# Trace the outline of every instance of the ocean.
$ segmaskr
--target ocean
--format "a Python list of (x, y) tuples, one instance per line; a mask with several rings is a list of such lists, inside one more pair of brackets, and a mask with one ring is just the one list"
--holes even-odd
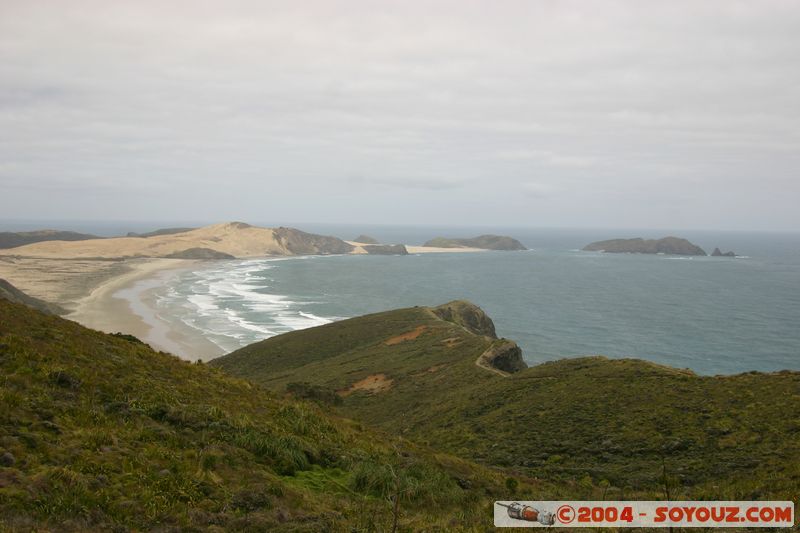
[[(788, 234), (673, 231), (710, 251), (718, 245), (723, 251), (733, 250), (741, 257), (725, 258), (591, 253), (579, 249), (595, 240), (622, 237), (662, 237), (669, 233), (649, 231), (492, 228), (491, 232), (508, 234), (522, 241), (531, 250), (519, 252), (452, 253), (399, 256), (323, 256), (223, 261), (204, 264), (169, 279), (155, 294), (159, 317), (192, 327), (227, 352), (270, 336), (382, 310), (419, 305), (435, 305), (456, 299), (467, 299), (481, 306), (494, 320), (499, 335), (517, 341), (529, 365), (560, 358), (599, 354), (614, 358), (635, 357), (708, 375), (800, 368), (800, 234)], [(382, 241), (418, 244), (437, 235), (470, 236), (482, 232), (477, 228), (434, 228), (307, 226), (302, 229), (351, 239), (360, 232), (370, 234)]]

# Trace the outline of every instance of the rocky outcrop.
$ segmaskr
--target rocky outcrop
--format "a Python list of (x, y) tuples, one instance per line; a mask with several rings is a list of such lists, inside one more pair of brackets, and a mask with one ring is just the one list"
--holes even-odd
[(179, 259), (193, 259), (197, 260), (220, 259), (236, 259), (233, 255), (207, 248), (196, 247), (172, 253), (165, 256), (166, 258)]
[(433, 313), (443, 320), (460, 325), (467, 330), (475, 334), (486, 336), (493, 338), (497, 338), (494, 324), (490, 317), (478, 306), (466, 300), (457, 300), (431, 309)]
[(426, 242), (423, 246), (427, 247), (448, 248), (474, 248), (490, 250), (500, 250), (505, 251), (528, 250), (520, 241), (508, 236), (489, 235), (491, 234), (470, 238), (452, 238), (438, 237)]
[(736, 256), (735, 252), (731, 251), (725, 252), (723, 253), (718, 247), (716, 248), (715, 248), (711, 255), (713, 257), (736, 257)]
[(357, 237), (353, 240), (353, 242), (365, 244), (380, 244), (380, 241), (370, 236), (362, 234)]
[(2, 298), (18, 304), (22, 304), (42, 312), (55, 315), (63, 315), (67, 313), (65, 309), (55, 304), (50, 303), (28, 295), (18, 289), (5, 279), (0, 279), (0, 298)]
[(654, 254), (684, 255), (691, 256), (707, 256), (706, 252), (701, 248), (685, 239), (674, 237), (666, 237), (658, 240), (651, 239), (647, 240), (641, 238), (625, 239), (615, 239), (595, 242), (588, 245), (583, 248), (584, 251), (596, 251), (608, 253), (631, 253)]
[(315, 254), (344, 254), (352, 252), (354, 247), (338, 238), (330, 236), (325, 236), (307, 233), (293, 228), (281, 227), (273, 230), (277, 242), (287, 249), (291, 253), (296, 255)]
[(498, 370), (509, 374), (518, 372), (527, 368), (527, 365), (522, 358), (522, 353), (520, 347), (514, 342), (506, 339), (503, 339), (493, 344), (487, 351), (482, 354), (476, 362), (477, 365), (486, 368)]
[(51, 241), (77, 241), (93, 239), (100, 239), (101, 237), (89, 234), (85, 234), (69, 231), (50, 230), (50, 229), (25, 232), (0, 232), (0, 249), (7, 249), (40, 242)]
[(408, 255), (408, 252), (405, 246), (401, 244), (397, 244), (395, 245), (365, 245), (361, 247), (368, 253), (366, 254), (377, 255)]

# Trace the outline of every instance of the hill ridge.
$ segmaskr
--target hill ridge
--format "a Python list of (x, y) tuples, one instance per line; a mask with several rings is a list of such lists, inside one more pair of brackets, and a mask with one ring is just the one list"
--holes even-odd
[[(506, 475), (329, 414), (316, 404), (277, 396), (245, 380), (153, 350), (133, 337), (108, 335), (0, 298), (0, 403), (0, 529), (76, 531), (123, 530), (327, 531), (390, 530), (395, 519), (403, 530), (485, 530), (491, 526), (490, 502), (504, 496)], [(534, 495), (550, 488), (523, 476), (514, 476), (518, 494)], [(395, 506), (390, 497), (402, 490), (403, 497)]]
[[(429, 308), (418, 307), (382, 312), (270, 338), (215, 360), (211, 364), (264, 385), (277, 392), (285, 392), (301, 383), (321, 393), (353, 390), (332, 408), (363, 422), (491, 466), (511, 468), (542, 479), (607, 484), (617, 490), (663, 491), (664, 464), (671, 472), (672, 494), (687, 499), (742, 499), (770, 497), (786, 499), (800, 490), (800, 465), (791, 459), (800, 453), (800, 430), (784, 413), (800, 411), (800, 372), (746, 373), (730, 376), (705, 376), (637, 359), (610, 359), (601, 355), (563, 359), (518, 369), (514, 373), (488, 371), (479, 364), (496, 346), (515, 346), (510, 341), (494, 339), (442, 319)], [(375, 382), (375, 389), (352, 385)]]

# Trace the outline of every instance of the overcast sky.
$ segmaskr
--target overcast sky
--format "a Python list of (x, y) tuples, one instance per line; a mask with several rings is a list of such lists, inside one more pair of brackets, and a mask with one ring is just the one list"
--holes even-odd
[(413, 224), (799, 230), (800, 223), (800, 1), (483, 1), (359, 1), (147, 2), (0, 0), (0, 218), (248, 221)]

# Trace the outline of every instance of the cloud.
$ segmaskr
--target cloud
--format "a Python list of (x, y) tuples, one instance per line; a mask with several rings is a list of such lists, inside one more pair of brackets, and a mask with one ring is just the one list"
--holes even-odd
[(349, 179), (350, 184), (357, 188), (364, 187), (391, 188), (409, 190), (438, 191), (443, 191), (461, 188), (467, 184), (464, 181), (456, 179), (439, 176), (397, 177), (380, 176), (374, 177), (354, 176)]
[[(409, 222), (393, 208), (398, 196), (411, 203), (423, 193), (440, 207), (413, 218), (414, 222), (451, 221), (465, 212), (450, 205), (481, 205), (465, 222), (572, 226), (599, 223), (586, 215), (597, 202), (608, 207), (601, 223), (611, 226), (633, 220), (615, 213), (653, 197), (683, 203), (686, 191), (715, 203), (736, 202), (749, 216), (697, 207), (683, 211), (680, 220), (667, 208), (637, 214), (632, 223), (644, 227), (674, 224), (731, 228), (798, 227), (800, 215), (788, 199), (799, 195), (800, 39), (800, 6), (787, 0), (644, 3), (629, 1), (572, 2), (487, 1), (379, 2), (354, 1), (270, 2), (73, 2), (3, 2), (0, 6), (0, 205), (5, 217), (32, 217), (43, 190), (59, 191), (47, 218), (102, 218), (110, 212), (136, 219), (143, 204), (160, 218), (196, 218), (199, 211), (213, 219), (232, 208), (219, 206), (220, 193), (248, 195), (239, 202), (240, 218), (258, 219), (265, 200), (293, 219), (391, 223)], [(511, 213), (505, 206), (532, 197), (552, 203), (552, 212)], [(118, 191), (119, 205), (108, 207), (93, 203), (85, 190)], [(331, 205), (328, 196), (347, 193), (350, 205)], [(179, 201), (191, 189), (192, 205)]]

